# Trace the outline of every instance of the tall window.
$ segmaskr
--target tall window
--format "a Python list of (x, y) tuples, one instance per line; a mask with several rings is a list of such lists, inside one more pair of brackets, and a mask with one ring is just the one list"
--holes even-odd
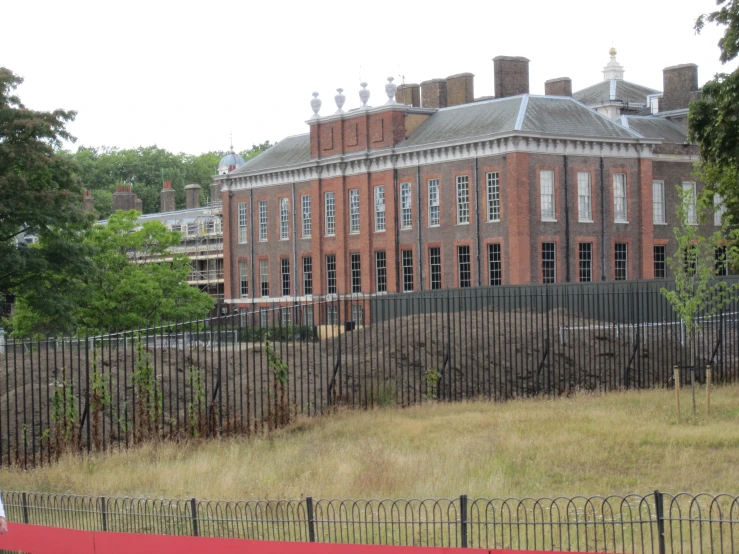
[(553, 221), (555, 217), (554, 180), (554, 170), (540, 170), (540, 193), (541, 215), (541, 219), (545, 221)]
[(350, 255), (351, 283), (351, 291), (353, 294), (357, 293), (361, 293), (361, 263), (360, 254), (356, 253)]
[(487, 217), (488, 221), (500, 221), (500, 197), (499, 174), (498, 172), (489, 172), (486, 174), (487, 200)]
[(697, 225), (697, 212), (696, 205), (697, 201), (696, 194), (696, 186), (695, 182), (683, 182), (682, 185), (683, 190), (686, 195), (685, 201), (687, 205), (685, 205), (687, 217), (687, 223), (690, 225)]
[(414, 289), (413, 260), (413, 254), (412, 250), (401, 250), (403, 286), (403, 292), (412, 292)]
[(302, 209), (302, 237), (307, 238), (311, 237), (312, 233), (311, 216), (311, 195), (302, 195), (301, 199)]
[(433, 227), (441, 225), (440, 224), (439, 179), (430, 179), (428, 182), (428, 207), (429, 211), (428, 222), (429, 227)]
[(387, 274), (386, 255), (385, 251), (377, 251), (375, 254), (376, 276), (376, 282), (377, 292), (387, 292)]
[(722, 226), (722, 219), (725, 212), (726, 208), (722, 198), (719, 194), (714, 194), (713, 202), (714, 204), (714, 226)]
[(580, 282), (592, 282), (592, 243), (579, 243), (579, 278)]
[(654, 245), (653, 249), (654, 267), (654, 279), (662, 279), (666, 277), (666, 245)]
[(440, 247), (431, 247), (429, 250), (430, 278), (430, 286), (431, 290), (438, 290), (442, 288), (441, 256), (440, 251)]
[(240, 292), (240, 297), (248, 297), (248, 279), (249, 275), (248, 270), (248, 263), (245, 261), (239, 261), (239, 270)]
[(628, 280), (628, 247), (627, 243), (615, 243), (615, 280)]
[(282, 296), (291, 296), (290, 283), (290, 261), (286, 258), (281, 258), (281, 276), (282, 292)]
[(407, 183), (401, 183), (401, 229), (410, 229), (412, 226), (412, 213), (411, 190), (411, 184), (406, 182)]
[(260, 326), (265, 327), (269, 325), (269, 312), (266, 308), (262, 308), (260, 311)]
[(289, 237), (289, 226), (288, 219), (289, 203), (289, 199), (286, 197), (280, 199), (279, 205), (280, 225), (280, 240), (287, 240)]
[(339, 321), (339, 317), (338, 306), (334, 303), (330, 303), (326, 305), (327, 321), (327, 325), (338, 325)]
[(263, 297), (269, 296), (269, 281), (268, 264), (268, 260), (259, 260), (260, 276), (260, 292)]
[(360, 231), (360, 214), (359, 193), (359, 189), (349, 189), (349, 208), (350, 220), (349, 222), (350, 234), (358, 234)]
[(457, 194), (457, 224), (465, 224), (469, 223), (469, 185), (468, 178), (465, 174), (461, 176), (457, 176), (456, 180)]
[(326, 258), (327, 294), (337, 294), (337, 284), (336, 261), (336, 255), (327, 255)]
[(459, 282), (459, 286), (462, 288), (466, 288), (471, 286), (471, 271), (470, 250), (470, 246), (458, 246), (458, 260)]
[(626, 173), (615, 173), (613, 177), (614, 216), (614, 221), (624, 223), (628, 221), (627, 216), (626, 179)]
[(239, 244), (243, 244), (247, 242), (246, 212), (246, 202), (242, 202), (238, 204), (238, 240)]
[(362, 304), (352, 304), (351, 308), (352, 320), (358, 325), (363, 324), (364, 320), (364, 310)]
[(267, 227), (267, 202), (263, 200), (258, 202), (259, 226), (259, 241), (267, 241), (268, 234)]
[(385, 210), (385, 187), (382, 185), (374, 187), (375, 222), (375, 231), (385, 231), (386, 227)]
[(335, 236), (335, 192), (325, 192), (325, 230), (326, 236)]
[(312, 257), (308, 256), (303, 258), (303, 290), (305, 296), (309, 296), (313, 294), (312, 266)]
[(653, 220), (655, 224), (663, 224), (666, 222), (665, 217), (664, 181), (653, 181)]
[(593, 222), (592, 213), (591, 181), (589, 172), (577, 172), (578, 190), (578, 213), (579, 221), (584, 222)]
[(552, 242), (544, 242), (542, 245), (542, 283), (547, 284), (556, 283), (556, 244)]
[(502, 284), (502, 264), (501, 245), (498, 243), (488, 244), (488, 254), (489, 276), (489, 284), (492, 286), (497, 286)]
[(715, 271), (717, 276), (726, 276), (728, 272), (726, 255), (727, 251), (726, 246), (721, 246), (716, 248), (715, 249)]

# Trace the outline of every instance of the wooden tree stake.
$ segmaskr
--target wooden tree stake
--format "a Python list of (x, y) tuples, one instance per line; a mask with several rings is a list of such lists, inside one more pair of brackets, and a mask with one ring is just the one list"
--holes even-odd
[(674, 367), (674, 376), (676, 396), (676, 401), (678, 420), (679, 421), (681, 413), (680, 406), (680, 374), (679, 369), (676, 364)]
[(710, 404), (711, 390), (712, 370), (709, 364), (706, 369), (706, 416), (710, 418)]

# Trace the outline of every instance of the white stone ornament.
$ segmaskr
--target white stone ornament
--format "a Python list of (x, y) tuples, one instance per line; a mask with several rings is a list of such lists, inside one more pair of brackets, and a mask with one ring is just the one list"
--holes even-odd
[(394, 77), (390, 76), (392, 77), (388, 77), (388, 82), (385, 86), (385, 91), (388, 97), (386, 104), (396, 104), (395, 97), (397, 86), (393, 83)]
[(334, 113), (339, 114), (345, 113), (342, 108), (346, 100), (346, 96), (342, 94), (343, 92), (343, 88), (336, 88), (338, 94), (334, 97), (338, 110)]
[(370, 95), (370, 91), (366, 89), (367, 85), (366, 81), (359, 84), (363, 87), (359, 92), (360, 101), (362, 102), (361, 108), (366, 109), (368, 108), (367, 103), (369, 99)]
[(319, 113), (322, 103), (322, 101), (318, 98), (319, 94), (317, 91), (312, 93), (313, 98), (311, 101), (311, 106), (314, 113), (313, 118), (320, 118)]

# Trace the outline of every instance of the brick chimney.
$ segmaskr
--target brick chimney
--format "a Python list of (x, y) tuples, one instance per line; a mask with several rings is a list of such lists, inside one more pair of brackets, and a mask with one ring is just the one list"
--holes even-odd
[(170, 181), (164, 181), (163, 188), (160, 193), (160, 212), (164, 213), (169, 212), (175, 211), (175, 193), (174, 189), (172, 189)]
[(494, 65), (494, 86), (496, 99), (524, 94), (529, 94), (529, 60), (524, 57), (498, 56), (493, 59)]
[(94, 202), (91, 190), (85, 189), (83, 197), (83, 209), (85, 212), (92, 213), (94, 212)]
[(421, 83), (421, 106), (424, 108), (442, 108), (447, 107), (447, 83), (445, 79), (432, 79)]
[(128, 211), (134, 209), (135, 209), (135, 196), (130, 189), (132, 189), (131, 185), (117, 185), (115, 191), (112, 196), (112, 208), (113, 212), (120, 210)]
[(218, 203), (222, 202), (221, 193), (221, 186), (222, 186), (220, 182), (213, 182), (210, 186), (210, 202), (212, 203), (216, 202)]
[(415, 107), (421, 107), (421, 98), (420, 85), (413, 83), (403, 84), (398, 86), (396, 93), (396, 101), (403, 104)]
[(474, 101), (474, 75), (471, 73), (461, 73), (447, 77), (446, 81), (447, 85), (447, 105), (452, 106), (471, 103)]
[(668, 67), (663, 70), (663, 96), (659, 102), (659, 108), (660, 112), (668, 111), (687, 108), (690, 102), (698, 90), (698, 65), (691, 63)]
[(140, 213), (143, 213), (143, 203), (141, 199), (139, 199), (135, 194), (134, 196), (134, 209)]
[(185, 187), (186, 203), (186, 209), (194, 209), (200, 207), (200, 196), (201, 186), (198, 184), (190, 184)]
[(572, 97), (572, 80), (568, 77), (562, 77), (560, 78), (550, 79), (545, 82), (545, 95), (550, 96), (563, 96)]

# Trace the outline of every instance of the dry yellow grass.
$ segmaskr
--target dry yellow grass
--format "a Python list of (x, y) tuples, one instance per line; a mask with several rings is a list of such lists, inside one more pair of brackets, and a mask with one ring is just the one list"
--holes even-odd
[(683, 419), (677, 423), (673, 391), (661, 390), (606, 394), (584, 394), (553, 400), (522, 400), (499, 404), (480, 402), (429, 405), (407, 409), (380, 409), (373, 411), (349, 411), (321, 418), (302, 420), (270, 437), (153, 445), (131, 451), (88, 457), (68, 456), (55, 465), (26, 472), (11, 468), (0, 471), (3, 489), (120, 496), (126, 495), (226, 499), (321, 497), (455, 497), (463, 493), (475, 497), (579, 495), (648, 493), (654, 490), (739, 493), (739, 385), (714, 388), (710, 421), (703, 416), (704, 392), (699, 393), (699, 418), (692, 420), (689, 391), (682, 391)]

